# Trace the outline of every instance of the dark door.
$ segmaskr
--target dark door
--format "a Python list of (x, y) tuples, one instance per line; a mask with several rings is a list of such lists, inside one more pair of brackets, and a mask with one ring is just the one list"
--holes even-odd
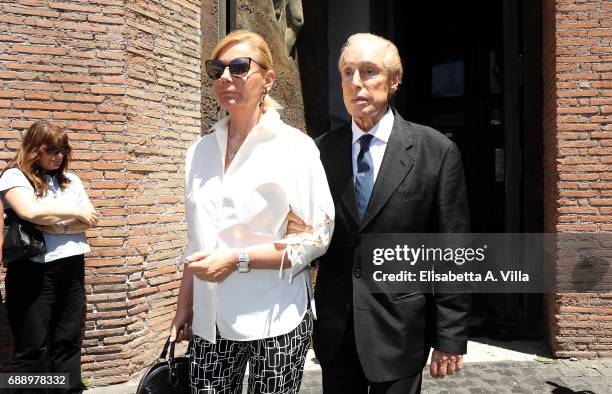
[[(473, 233), (493, 233), (535, 231), (522, 226), (521, 204), (527, 188), (522, 183), (522, 171), (529, 170), (522, 167), (521, 145), (530, 143), (531, 135), (525, 139), (521, 106), (523, 90), (521, 86), (521, 2), (517, 0), (498, 0), (494, 1), (470, 2), (434, 1), (424, 2), (396, 2), (384, 12), (374, 16), (378, 18), (372, 24), (378, 33), (392, 38), (397, 45), (404, 63), (404, 82), (393, 103), (406, 119), (431, 126), (444, 133), (456, 143), (461, 151), (466, 177)], [(541, 322), (540, 296), (516, 294), (488, 294), (474, 296), (474, 334), (506, 338), (533, 336)], [(380, 23), (383, 18), (392, 23)]]
[[(473, 232), (505, 232), (505, 176), (503, 71), (503, 41), (501, 1), (478, 2), (479, 11), (471, 2), (440, 2), (396, 2), (395, 17), (395, 39), (404, 60), (405, 78), (395, 101), (395, 106), (407, 119), (434, 127), (456, 142), (461, 151), (467, 180)], [(402, 23), (402, 16), (407, 17)]]

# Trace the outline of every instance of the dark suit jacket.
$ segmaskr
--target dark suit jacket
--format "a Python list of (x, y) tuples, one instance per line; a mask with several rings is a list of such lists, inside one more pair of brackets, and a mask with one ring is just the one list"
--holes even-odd
[(315, 292), (318, 319), (315, 323), (313, 345), (317, 356), (323, 367), (333, 361), (338, 352), (350, 314), (353, 314), (356, 344), (362, 367), (369, 381), (376, 382), (395, 380), (418, 373), (424, 366), (431, 346), (443, 351), (456, 354), (466, 353), (470, 297), (465, 294), (386, 294), (370, 292), (360, 271), (360, 253), (361, 233), (469, 233), (469, 216), (464, 175), (459, 152), (455, 144), (436, 130), (406, 121), (394, 110), (395, 119), (385, 153), (363, 221), (359, 221), (353, 183), (351, 148), (352, 134), (350, 124), (321, 136), (317, 141), (335, 205), (336, 212), (334, 233), (328, 251), (320, 260)]

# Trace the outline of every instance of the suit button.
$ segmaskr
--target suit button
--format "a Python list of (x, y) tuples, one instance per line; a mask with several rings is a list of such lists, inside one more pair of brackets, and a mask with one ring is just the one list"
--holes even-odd
[(351, 305), (349, 304), (346, 305), (346, 310), (349, 311), (351, 310)]
[(358, 243), (361, 242), (361, 234), (357, 234), (356, 236), (356, 240)]
[(354, 271), (354, 275), (356, 278), (360, 278), (361, 274), (361, 272), (360, 268), (356, 268)]

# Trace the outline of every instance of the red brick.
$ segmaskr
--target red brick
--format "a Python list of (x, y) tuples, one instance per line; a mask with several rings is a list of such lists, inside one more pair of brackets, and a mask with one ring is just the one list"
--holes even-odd
[(55, 119), (70, 119), (85, 120), (98, 121), (103, 119), (101, 115), (100, 114), (92, 113), (80, 113), (76, 112), (70, 113), (71, 112), (67, 112), (65, 113), (55, 113), (54, 116)]
[(124, 23), (124, 18), (120, 17), (113, 17), (97, 15), (88, 15), (87, 17), (88, 21), (93, 22), (99, 23), (110, 24), (120, 25)]
[(10, 63), (4, 63), (5, 67), (12, 69), (23, 70), (27, 70), (47, 72), (58, 72), (61, 68), (57, 66), (53, 65), (44, 64), (32, 64)]
[(95, 111), (96, 107), (94, 104), (72, 104), (68, 107), (71, 111), (84, 112), (91, 112)]
[(96, 96), (80, 95), (74, 94), (56, 93), (52, 96), (54, 100), (65, 101), (82, 102), (101, 103), (106, 99), (104, 97)]
[(88, 31), (95, 32), (105, 32), (106, 30), (105, 26), (96, 25), (88, 23), (81, 23), (75, 22), (63, 21), (56, 24), (59, 29), (64, 30), (74, 30), (82, 32), (83, 31), (90, 32)]
[(54, 82), (66, 82), (87, 83), (94, 83), (98, 82), (98, 78), (86, 75), (66, 75), (54, 74), (49, 76), (49, 81)]
[(121, 87), (111, 86), (91, 86), (90, 89), (91, 93), (95, 94), (99, 94), (118, 95), (125, 94), (125, 89)]
[(108, 105), (99, 105), (98, 107), (98, 111), (102, 113), (121, 113), (125, 112), (125, 108), (120, 106)]
[(50, 8), (57, 9), (74, 11), (87, 12), (97, 13), (101, 12), (101, 7), (75, 4), (68, 3), (54, 2), (49, 2), (48, 5)]
[(68, 105), (64, 103), (58, 103), (31, 101), (19, 101), (14, 103), (15, 108), (35, 109), (50, 110), (66, 110), (68, 107)]
[(65, 48), (49, 47), (44, 46), (24, 45), (13, 45), (12, 48), (13, 51), (22, 53), (39, 54), (47, 55), (62, 56), (67, 54), (67, 50)]
[(55, 18), (59, 16), (58, 12), (43, 10), (35, 9), (27, 7), (18, 7), (14, 6), (4, 5), (3, 8), (3, 12), (24, 15), (40, 16), (47, 17), (51, 17)]
[(3, 13), (1, 14), (0, 15), (0, 22), (11, 24), (16, 24), (20, 25), (23, 23), (23, 19), (21, 17), (13, 15), (8, 15)]
[(127, 84), (128, 80), (124, 77), (110, 76), (103, 76), (102, 78), (102, 82), (106, 84)]
[(16, 72), (6, 71), (0, 71), (0, 79), (15, 79), (17, 78), (17, 74)]

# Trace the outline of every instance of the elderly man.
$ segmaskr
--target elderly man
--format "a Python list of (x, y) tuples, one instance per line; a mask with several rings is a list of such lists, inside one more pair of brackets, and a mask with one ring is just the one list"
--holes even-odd
[(402, 66), (396, 46), (385, 38), (361, 32), (350, 37), (343, 48), (339, 62), (344, 104), (352, 117), (352, 122), (337, 130), (325, 134), (318, 139), (318, 146), (336, 207), (336, 226), (328, 252), (320, 261), (315, 293), (318, 319), (315, 323), (314, 348), (322, 367), (324, 393), (418, 393), (430, 347), (434, 348), (430, 370), (434, 378), (453, 374), (462, 368), (462, 355), (466, 352), (470, 298), (464, 294), (389, 294), (371, 293), (361, 273), (360, 249), (361, 233), (469, 233), (469, 217), (464, 176), (459, 152), (455, 144), (436, 130), (406, 121), (389, 105), (389, 99), (398, 89), (402, 76)]

